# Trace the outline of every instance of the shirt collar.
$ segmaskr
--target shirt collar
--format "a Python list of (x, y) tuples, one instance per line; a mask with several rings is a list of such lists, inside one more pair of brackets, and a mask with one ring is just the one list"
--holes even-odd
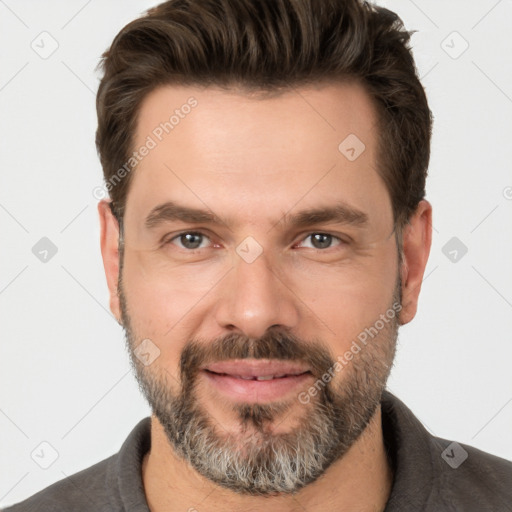
[(432, 464), (430, 440), (431, 436), (421, 423), (404, 403), (386, 389), (383, 393), (381, 402), (383, 435), (387, 453), (392, 466), (394, 475), (392, 489), (384, 512), (392, 512), (406, 510), (423, 510), (426, 504), (433, 485), (434, 470)]

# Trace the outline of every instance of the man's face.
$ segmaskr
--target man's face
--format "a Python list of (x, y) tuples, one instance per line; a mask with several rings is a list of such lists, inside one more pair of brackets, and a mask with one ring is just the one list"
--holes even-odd
[[(375, 413), (392, 364), (397, 333), (400, 290), (397, 249), (389, 194), (377, 171), (377, 118), (370, 99), (359, 85), (339, 84), (313, 89), (297, 89), (265, 100), (210, 88), (164, 87), (152, 92), (142, 104), (134, 144), (135, 149), (147, 143), (149, 135), (156, 143), (135, 170), (124, 213), (124, 242), (120, 280), (120, 303), (112, 307), (125, 326), (137, 377), (172, 446), (203, 475), (235, 491), (262, 494), (294, 491), (315, 479), (350, 448)], [(198, 103), (167, 133), (154, 130), (193, 96)], [(183, 215), (182, 208), (206, 211), (211, 219)], [(146, 366), (134, 355), (143, 339)], [(320, 210), (338, 214), (325, 216)]]

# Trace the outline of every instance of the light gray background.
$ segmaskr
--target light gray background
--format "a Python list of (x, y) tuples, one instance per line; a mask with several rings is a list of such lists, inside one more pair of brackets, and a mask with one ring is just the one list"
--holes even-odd
[[(0, 211), (2, 246), (0, 253), (1, 373), (0, 431), (2, 441), (0, 457), (0, 506), (16, 502), (51, 484), (116, 452), (133, 426), (149, 412), (132, 377), (122, 331), (108, 311), (108, 298), (99, 249), (99, 227), (93, 190), (103, 182), (94, 144), (96, 124), (95, 97), (99, 77), (94, 70), (100, 56), (123, 26), (156, 2), (142, 1), (47, 1), (0, 0), (0, 126), (2, 186), (0, 192)], [(512, 41), (510, 32), (511, 0), (395, 1), (379, 2), (399, 13), (408, 28), (419, 31), (413, 36), (414, 54), (436, 119), (427, 196), (434, 208), (433, 245), (416, 319), (400, 331), (399, 350), (388, 388), (407, 404), (431, 432), (512, 459), (512, 263), (512, 122)], [(48, 237), (58, 248), (57, 254), (43, 264), (31, 250), (42, 237)], [(458, 250), (456, 263), (452, 247), (442, 248), (455, 236), (468, 248), (467, 255)], [(42, 52), (51, 50), (52, 38), (59, 44), (57, 50), (44, 60), (30, 45)], [(46, 470), (39, 466), (52, 463), (56, 450), (58, 457)]]

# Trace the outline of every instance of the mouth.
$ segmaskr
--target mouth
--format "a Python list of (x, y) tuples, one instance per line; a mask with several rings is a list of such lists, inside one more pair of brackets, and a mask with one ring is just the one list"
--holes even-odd
[(210, 385), (223, 396), (241, 402), (269, 402), (286, 399), (294, 392), (298, 393), (300, 387), (304, 387), (305, 383), (312, 378), (312, 371), (303, 364), (295, 362), (270, 360), (245, 360), (234, 360), (212, 363), (203, 368), (201, 372)]

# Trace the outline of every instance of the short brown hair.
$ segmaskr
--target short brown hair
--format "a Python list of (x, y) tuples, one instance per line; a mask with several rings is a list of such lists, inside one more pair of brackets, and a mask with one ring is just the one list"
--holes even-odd
[(155, 87), (174, 84), (230, 87), (271, 92), (286, 91), (293, 87), (324, 81), (355, 79), (366, 89), (376, 105), (379, 121), (379, 172), (391, 197), (395, 225), (400, 231), (425, 195), (425, 184), (429, 159), (432, 118), (423, 88), (419, 81), (409, 45), (411, 33), (405, 30), (399, 17), (389, 10), (356, 0), (170, 0), (146, 11), (145, 15), (124, 26), (102, 57), (99, 66), (104, 73), (97, 95), (98, 128), (96, 134), (96, 143), (115, 214), (121, 221), (131, 178), (131, 172), (112, 187), (112, 179), (133, 152), (134, 135), (140, 103)]

